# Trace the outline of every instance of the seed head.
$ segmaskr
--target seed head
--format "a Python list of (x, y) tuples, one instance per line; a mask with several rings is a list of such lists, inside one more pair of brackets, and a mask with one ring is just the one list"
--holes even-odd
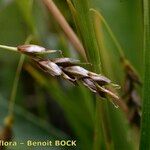
[[(80, 61), (75, 59), (69, 58), (60, 58), (50, 59), (46, 59), (39, 57), (38, 57), (36, 53), (45, 52), (46, 50), (45, 48), (37, 45), (20, 45), (22, 46), (18, 46), (18, 51), (31, 56), (31, 59), (36, 62), (39, 67), (45, 72), (53, 76), (60, 76), (76, 85), (79, 83), (77, 82), (81, 82), (89, 89), (94, 93), (96, 93), (102, 97), (105, 98), (108, 96), (118, 100), (119, 99), (117, 95), (105, 87), (105, 85), (109, 85), (111, 82), (111, 80), (104, 76), (90, 71), (78, 65)], [(55, 49), (53, 52), (57, 52)], [(51, 50), (50, 53), (52, 52)]]

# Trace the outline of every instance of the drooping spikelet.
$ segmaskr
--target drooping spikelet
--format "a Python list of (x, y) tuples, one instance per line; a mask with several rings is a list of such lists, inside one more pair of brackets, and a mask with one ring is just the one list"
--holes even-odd
[(34, 45), (24, 45), (22, 46), (18, 46), (18, 51), (20, 51), (22, 53), (29, 55), (37, 64), (42, 70), (49, 74), (53, 76), (60, 76), (64, 78), (65, 79), (70, 81), (76, 85), (79, 82), (83, 83), (83, 85), (84, 85), (94, 93), (95, 93), (102, 97), (102, 98), (106, 98), (108, 96), (110, 97), (118, 100), (119, 98), (119, 97), (105, 86), (109, 85), (113, 85), (111, 83), (111, 80), (104, 76), (100, 74), (97, 74), (86, 69), (78, 65), (81, 63), (79, 63), (80, 61), (75, 59), (69, 58), (62, 58), (46, 59), (39, 57), (38, 57), (34, 54), (37, 54), (44, 51), (45, 53), (46, 51), (46, 49), (40, 46)]

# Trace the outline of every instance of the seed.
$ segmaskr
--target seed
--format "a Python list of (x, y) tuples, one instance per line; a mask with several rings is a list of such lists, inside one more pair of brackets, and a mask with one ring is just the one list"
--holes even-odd
[(79, 62), (81, 61), (71, 58), (56, 58), (52, 60), (50, 60), (60, 66), (67, 67), (68, 66), (72, 66), (78, 63)]
[(78, 85), (77, 80), (77, 79), (72, 76), (69, 76), (63, 72), (62, 75), (63, 78), (69, 81), (75, 85)]
[(59, 67), (59, 66), (49, 60), (47, 61), (39, 61), (38, 64), (45, 72), (47, 72), (53, 76), (58, 76), (62, 75), (62, 71)]
[(90, 78), (94, 80), (96, 82), (101, 86), (111, 83), (111, 80), (107, 78), (106, 77), (99, 74), (93, 73), (94, 72), (89, 72), (88, 74)]
[(44, 52), (47, 50), (45, 48), (37, 45), (23, 45), (16, 47), (19, 49), (17, 50), (23, 53), (33, 53)]
[(79, 66), (73, 66), (69, 67), (63, 68), (63, 71), (68, 74), (76, 76), (78, 78), (84, 77), (88, 77), (88, 75), (89, 71)]
[(92, 92), (97, 93), (97, 89), (92, 79), (88, 78), (83, 78), (82, 81), (83, 84), (92, 91)]

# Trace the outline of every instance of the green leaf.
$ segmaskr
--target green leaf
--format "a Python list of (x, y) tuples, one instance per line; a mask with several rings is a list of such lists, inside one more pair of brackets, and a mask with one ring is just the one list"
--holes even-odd
[(81, 39), (86, 50), (86, 52), (88, 59), (89, 62), (92, 63), (93, 67), (95, 71), (100, 72), (100, 67), (101, 63), (100, 62), (100, 57), (97, 42), (94, 29), (93, 26), (93, 20), (91, 16), (89, 11), (90, 1), (84, 0), (81, 1), (77, 0), (73, 0), (73, 4), (75, 5), (75, 8), (77, 12), (77, 21), (75, 22), (79, 23), (78, 27), (80, 28), (77, 30), (81, 31)]
[(133, 139), (129, 137), (130, 132), (129, 125), (127, 121), (125, 116), (121, 110), (117, 109), (113, 106), (109, 104), (108, 105), (108, 110), (109, 122), (111, 134), (113, 142), (113, 146), (115, 150), (121, 150), (119, 149), (126, 150), (133, 150), (134, 148), (133, 143)]
[[(81, 0), (83, 1), (77, 0), (73, 0), (74, 7), (76, 11), (76, 14), (72, 12), (73, 15), (75, 15), (74, 17), (78, 33), (80, 33), (79, 37), (80, 36), (85, 49), (86, 49), (86, 52), (88, 60), (92, 65), (91, 69), (96, 72), (99, 73), (102, 71), (101, 68), (100, 53), (98, 45), (94, 28), (93, 23), (93, 15), (92, 17), (89, 10), (92, 5), (92, 2), (88, 0)], [(101, 149), (99, 148), (105, 149), (110, 144), (107, 144), (109, 136), (108, 138), (108, 134), (109, 132), (105, 127), (105, 123), (104, 116), (105, 112), (103, 111), (102, 107), (105, 107), (100, 100), (100, 98), (97, 98), (95, 103), (96, 103), (95, 111), (94, 128), (93, 130), (94, 134), (93, 142), (93, 146), (92, 148), (96, 150), (97, 149)], [(72, 11), (74, 10), (72, 9), (71, 9)]]
[[(107, 22), (104, 20), (102, 21), (101, 19), (105, 19), (100, 16), (99, 12), (93, 9), (92, 12), (94, 12), (95, 18), (95, 27), (97, 38), (99, 42), (99, 46), (101, 51), (102, 64), (102, 68), (105, 74), (111, 78), (115, 81), (119, 82), (120, 77), (122, 78), (121, 70), (120, 67), (122, 67), (119, 62), (120, 55), (118, 55), (118, 51), (115, 49), (118, 48), (120, 53), (123, 55), (122, 52), (122, 50), (119, 44), (113, 34), (110, 27), (108, 27)], [(125, 116), (121, 110), (120, 109), (122, 108), (117, 109), (109, 103), (106, 103), (105, 113), (107, 114), (108, 120), (108, 126), (109, 126), (107, 130), (109, 129), (112, 140), (113, 146), (115, 150), (125, 149), (123, 150), (129, 149), (133, 149), (132, 140), (129, 140), (128, 132), (129, 133), (130, 133), (129, 126), (127, 123), (127, 120)], [(117, 77), (116, 72), (120, 72)]]
[(150, 149), (150, 115), (150, 1), (148, 0), (143, 0), (144, 4), (144, 61), (145, 59), (144, 66), (144, 80), (143, 93), (143, 97), (142, 114), (142, 120), (141, 125), (142, 123), (141, 134), (140, 149), (142, 150), (146, 150)]
[(107, 2), (104, 0), (93, 0), (95, 4), (95, 9), (99, 10), (106, 20), (111, 29), (116, 36), (116, 37), (123, 49), (127, 57), (142, 76), (143, 56), (143, 51), (142, 53), (143, 45), (142, 39), (143, 35), (143, 21), (142, 16), (143, 18), (142, 7), (142, 0), (134, 0), (130, 1), (126, 0), (108, 0)]

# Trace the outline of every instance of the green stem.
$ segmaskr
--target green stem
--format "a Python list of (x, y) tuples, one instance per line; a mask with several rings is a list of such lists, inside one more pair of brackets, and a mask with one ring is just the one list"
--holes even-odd
[(14, 52), (18, 52), (17, 47), (8, 46), (2, 45), (0, 45), (0, 48), (9, 50)]
[(144, 78), (143, 93), (143, 97), (142, 114), (142, 119), (141, 126), (142, 124), (141, 131), (140, 149), (141, 150), (149, 150), (150, 148), (150, 93), (149, 95), (150, 91), (150, 1), (148, 0), (143, 0), (144, 6), (144, 40), (144, 74)]
[[(20, 57), (20, 58), (16, 72), (15, 77), (13, 84), (12, 90), (11, 94), (8, 108), (8, 112), (9, 116), (13, 116), (14, 111), (14, 107), (16, 96), (18, 85), (21, 72), (23, 64), (25, 59), (25, 55), (23, 53)], [(12, 47), (6, 46), (1, 45), (1, 48), (6, 48), (4, 49), (12, 50), (12, 49), (17, 51), (18, 52), (16, 47)], [(32, 38), (32, 35), (31, 35), (26, 39), (25, 44), (31, 43), (30, 42)]]
[(24, 62), (25, 56), (26, 55), (21, 55), (18, 65), (15, 77), (12, 90), (10, 98), (9, 106), (8, 110), (10, 111), (8, 112), (10, 116), (13, 116), (14, 109), (14, 105), (17, 91), (18, 84), (19, 80), (22, 67)]

